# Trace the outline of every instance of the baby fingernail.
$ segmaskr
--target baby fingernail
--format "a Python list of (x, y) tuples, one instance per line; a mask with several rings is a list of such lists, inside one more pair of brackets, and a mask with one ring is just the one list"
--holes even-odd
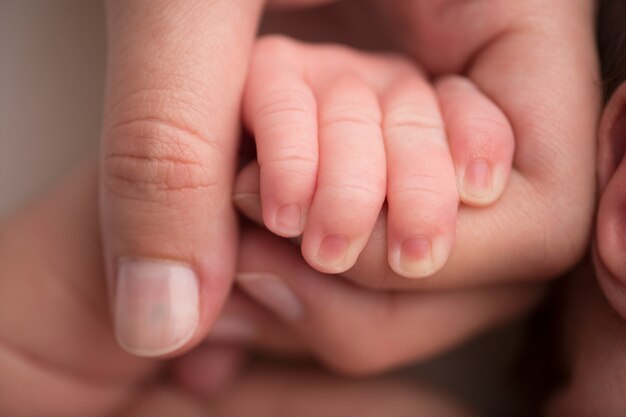
[(400, 250), (398, 264), (399, 267), (397, 271), (399, 274), (408, 278), (417, 278), (426, 277), (433, 274), (438, 268), (440, 264), (439, 260), (441, 249), (433, 246), (432, 242), (428, 239), (424, 237), (418, 237), (405, 240), (402, 244)]
[(276, 232), (285, 237), (292, 237), (300, 235), (302, 233), (303, 227), (302, 208), (297, 204), (294, 203), (290, 204), (286, 204), (279, 207), (276, 213), (274, 221), (276, 230)]
[(159, 356), (176, 350), (192, 338), (198, 325), (199, 317), (199, 289), (196, 274), (189, 266), (172, 262), (145, 260), (123, 260), (119, 265), (115, 296), (115, 330), (117, 339), (120, 345), (129, 352), (139, 356)]
[(340, 273), (345, 267), (348, 249), (349, 249), (349, 241), (345, 236), (337, 235), (326, 235), (321, 242), (316, 257), (318, 263), (326, 268), (336, 269)]
[(240, 273), (236, 276), (236, 280), (240, 288), (251, 297), (286, 321), (291, 322), (298, 320), (303, 315), (303, 306), (291, 288), (288, 287), (277, 275), (270, 273)]
[(463, 192), (467, 198), (479, 200), (490, 200), (493, 195), (493, 191), (492, 170), (490, 164), (485, 159), (473, 159), (466, 167), (463, 179)]

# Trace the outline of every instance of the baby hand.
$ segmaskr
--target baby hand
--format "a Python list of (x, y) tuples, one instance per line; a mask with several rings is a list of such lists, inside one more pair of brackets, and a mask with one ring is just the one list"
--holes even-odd
[(261, 179), (261, 200), (264, 224), (274, 233), (287, 237), (302, 235), (302, 253), (309, 264), (322, 272), (341, 273), (352, 267), (369, 239), (384, 202), (388, 204), (388, 263), (395, 272), (406, 277), (431, 276), (445, 264), (453, 244), (459, 200), (470, 205), (482, 206), (491, 204), (502, 194), (511, 169), (514, 144), (512, 129), (503, 113), (469, 81), (460, 77), (443, 78), (434, 87), (413, 63), (396, 55), (365, 53), (334, 45), (308, 45), (272, 35), (259, 41), (254, 52), (244, 100), (244, 117), (247, 127), (255, 135)]

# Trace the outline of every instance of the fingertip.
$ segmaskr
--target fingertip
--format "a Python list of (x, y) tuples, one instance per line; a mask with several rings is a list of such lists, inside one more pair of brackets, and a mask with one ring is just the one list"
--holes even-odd
[(506, 174), (499, 166), (494, 166), (491, 162), (484, 158), (473, 158), (464, 166), (457, 168), (458, 173), (457, 177), (459, 196), (462, 203), (473, 206), (480, 207), (488, 206), (497, 201), (504, 191), (506, 183)]
[(199, 285), (197, 276), (190, 266), (173, 262), (134, 259), (121, 261), (118, 268), (115, 295), (115, 334), (120, 346), (130, 353), (141, 357), (158, 357), (174, 352), (188, 343), (194, 336), (198, 328), (200, 315)]
[(440, 270), (447, 261), (450, 251), (450, 243), (445, 239), (441, 237), (432, 239), (424, 236), (419, 236), (406, 239), (394, 248), (390, 248), (389, 257), (389, 267), (397, 274), (406, 278), (415, 279), (426, 278), (433, 275)]
[(304, 232), (302, 243), (302, 254), (307, 263), (316, 270), (323, 273), (332, 274), (338, 274), (346, 271), (352, 267), (356, 261), (356, 257), (354, 254), (354, 244), (347, 236), (339, 234), (329, 234), (316, 237), (311, 236), (313, 233)]
[(300, 236), (304, 230), (305, 218), (305, 214), (303, 208), (298, 203), (288, 203), (280, 206), (275, 210), (273, 218), (270, 224), (266, 223), (267, 227), (274, 233), (282, 237), (290, 238)]

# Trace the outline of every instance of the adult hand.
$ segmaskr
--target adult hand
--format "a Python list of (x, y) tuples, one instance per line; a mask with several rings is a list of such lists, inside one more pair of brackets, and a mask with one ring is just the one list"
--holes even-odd
[[(161, 363), (127, 354), (115, 341), (109, 313), (97, 218), (97, 185), (95, 160), (78, 170), (41, 200), (29, 206), (0, 226), (0, 415), (16, 417), (46, 416), (51, 417), (71, 417), (110, 416), (143, 390), (145, 384), (160, 380)], [(216, 378), (228, 377), (228, 369), (237, 366), (238, 356), (232, 352), (224, 354), (217, 352), (221, 358), (204, 381), (217, 384)]]
[(263, 4), (262, 0), (230, 1), (108, 0), (107, 5), (108, 58), (102, 144), (100, 209), (107, 270), (117, 339), (127, 351), (143, 356), (175, 354), (189, 348), (206, 335), (229, 290), (235, 265), (237, 227), (231, 201), (231, 190), (239, 131), (239, 104), (245, 77), (249, 52)]
[(454, 347), (484, 330), (523, 315), (540, 301), (544, 292), (542, 284), (507, 285), (469, 290), (416, 292), (404, 291), (381, 291), (362, 288), (336, 276), (329, 276), (314, 270), (302, 259), (298, 250), (286, 241), (258, 228), (246, 228), (243, 233), (236, 287), (247, 297), (235, 296), (226, 305), (223, 316), (210, 340), (235, 342), (289, 355), (304, 351), (312, 354), (334, 370), (349, 374), (365, 374), (383, 371), (412, 361), (428, 359)]
[(593, 244), (593, 261), (595, 272), (590, 265), (580, 271), (570, 280), (565, 296), (564, 308), (561, 314), (562, 336), (560, 357), (564, 358), (566, 380), (562, 388), (552, 401), (550, 411), (552, 416), (623, 416), (626, 411), (623, 388), (626, 383), (626, 320), (626, 239), (626, 210), (626, 101), (626, 37), (623, 31), (623, 22), (626, 15), (626, 3), (618, 1), (600, 2), (599, 19), (599, 36), (606, 92), (608, 100), (600, 124), (598, 138), (598, 181), (600, 192), (595, 238)]

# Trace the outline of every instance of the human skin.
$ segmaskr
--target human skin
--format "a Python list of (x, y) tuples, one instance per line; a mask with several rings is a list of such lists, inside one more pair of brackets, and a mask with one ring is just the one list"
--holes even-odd
[[(294, 350), (310, 352), (338, 371), (359, 374), (379, 371), (412, 360), (425, 358), (452, 346), (489, 326), (500, 322), (480, 319), (489, 308), (480, 298), (499, 300), (511, 308), (502, 320), (518, 316), (535, 304), (540, 298), (542, 282), (557, 275), (578, 260), (586, 245), (593, 204), (593, 165), (595, 124), (599, 92), (593, 81), (597, 76), (597, 63), (593, 62), (592, 23), (582, 24), (594, 14), (580, 7), (569, 23), (580, 20), (576, 37), (583, 35), (590, 45), (588, 54), (570, 56), (572, 48), (557, 60), (577, 62), (567, 77), (579, 78), (586, 87), (577, 92), (557, 85), (564, 80), (549, 82), (550, 72), (532, 74), (528, 82), (551, 83), (536, 96), (559, 93), (581, 116), (576, 123), (567, 122), (572, 115), (551, 97), (537, 101), (524, 94), (515, 96), (526, 120), (534, 123), (529, 129), (516, 129), (522, 143), (516, 154), (517, 167), (509, 190), (495, 206), (482, 212), (466, 207), (460, 209), (457, 243), (448, 265), (434, 277), (418, 281), (406, 280), (390, 271), (386, 262), (386, 227), (384, 210), (365, 251), (355, 267), (340, 276), (361, 287), (386, 290), (375, 296), (365, 290), (362, 294), (351, 285), (339, 285), (332, 291), (324, 292), (318, 288), (333, 288), (328, 277), (315, 278), (314, 274), (302, 267), (297, 252), (284, 243), (280, 245), (261, 231), (245, 232), (257, 245), (244, 244), (239, 271), (238, 288), (267, 310), (243, 305), (239, 297), (225, 309), (232, 329), (227, 336), (245, 344), (283, 352)], [(240, 194), (248, 201), (239, 208), (257, 223), (262, 224), (258, 167), (253, 162), (241, 172), (235, 190), (235, 200), (241, 204)], [(441, 306), (436, 300), (443, 290), (454, 290), (441, 298), (442, 304), (456, 297), (468, 296), (463, 316), (432, 313)], [(420, 322), (421, 314), (429, 315), (428, 309), (418, 309), (415, 305), (424, 305), (419, 296), (428, 296), (433, 308), (429, 317), (442, 318), (437, 326), (430, 319), (414, 327), (415, 335), (407, 327), (389, 325), (403, 322), (402, 313), (406, 315), (407, 322)], [(454, 330), (454, 323), (462, 322), (474, 328), (462, 337)], [(536, 159), (544, 155), (562, 155), (551, 165)], [(425, 293), (404, 295), (399, 291), (408, 289), (431, 290)], [(432, 339), (420, 337), (426, 330), (445, 337)], [(329, 303), (325, 300), (341, 299), (343, 291), (353, 294), (340, 302)], [(565, 143), (556, 151), (548, 136)], [(551, 53), (547, 47), (533, 49), (543, 57)], [(539, 112), (538, 102), (551, 108), (550, 113)], [(361, 313), (364, 309), (375, 313), (365, 318)], [(444, 336), (449, 329), (455, 337), (448, 339)], [(562, 128), (568, 129), (572, 135), (564, 137)], [(541, 58), (534, 55), (527, 58), (529, 62)], [(558, 126), (548, 115), (562, 122)], [(579, 161), (575, 168), (569, 159)], [(531, 30), (530, 39), (538, 35)], [(537, 155), (533, 146), (541, 150)]]
[[(101, 207), (103, 238), (115, 326), (120, 343), (135, 354), (154, 356), (183, 353), (204, 338), (225, 300), (235, 268), (236, 226), (230, 200), (239, 105), (249, 50), (262, 6), (259, 2), (194, 1), (180, 5), (176, 2), (112, 1), (108, 3), (109, 48), (101, 173)], [(428, 74), (464, 73), (505, 112), (514, 129), (517, 147), (509, 189), (493, 210), (478, 213), (469, 209), (460, 214), (457, 241), (446, 268), (431, 278), (417, 282), (400, 278), (386, 266), (385, 232), (375, 231), (358, 263), (344, 276), (369, 288), (459, 288), (551, 278), (573, 264), (582, 253), (588, 234), (591, 215), (593, 148), (592, 137), (596, 117), (590, 103), (597, 103), (597, 76), (592, 33), (593, 1), (587, 0), (547, 4), (541, 1), (456, 2), (442, 0), (430, 1), (372, 3), (394, 24), (380, 26), (399, 29), (394, 46), (404, 49), (425, 66)], [(154, 308), (160, 311), (158, 323), (148, 320)]]
[[(19, 406), (40, 407), (46, 415), (50, 415), (51, 405), (69, 407), (59, 415), (87, 415), (91, 412), (98, 413), (105, 407), (113, 409), (122, 402), (137, 380), (142, 381), (155, 370), (151, 362), (130, 357), (116, 347), (111, 336), (111, 326), (106, 317), (106, 302), (97, 300), (104, 292), (102, 281), (95, 288), (73, 289), (91, 285), (84, 277), (99, 277), (102, 273), (98, 240), (95, 199), (95, 178), (82, 171), (63, 191), (52, 191), (52, 195), (2, 226), (2, 277), (21, 277), (15, 280), (2, 279), (2, 310), (3, 363), (12, 366), (2, 373), (2, 407), (11, 410)], [(59, 404), (60, 395), (67, 393), (81, 401)], [(25, 390), (16, 377), (22, 375), (24, 383), (41, 382)], [(41, 359), (30, 362), (14, 359), (20, 352), (26, 352), (24, 358)], [(23, 305), (32, 306), (31, 315), (23, 314)], [(83, 379), (83, 375), (94, 375), (98, 381), (95, 388), (91, 378)], [(99, 366), (96, 370), (81, 368), (85, 364)], [(97, 310), (92, 321), (87, 308)], [(31, 323), (44, 323), (42, 327), (34, 327)], [(70, 332), (66, 337), (58, 336), (63, 331)], [(52, 286), (49, 291), (41, 291), (48, 284)], [(58, 348), (48, 343), (59, 341)], [(80, 363), (74, 362), (75, 358), (85, 358)], [(53, 289), (57, 283), (60, 287), (59, 293)], [(30, 367), (36, 377), (26, 371)], [(107, 385), (110, 376), (115, 382)], [(5, 346), (13, 342), (12, 350)], [(60, 297), (53, 302), (52, 295)], [(67, 248), (58, 242), (68, 243)], [(63, 323), (58, 328), (53, 323)], [(18, 374), (10, 374), (17, 368)], [(78, 189), (72, 185), (82, 184)], [(105, 375), (100, 373), (105, 366)], [(80, 195), (87, 197), (80, 201)]]
[[(566, 7), (559, 3), (533, 2), (416, 2), (389, 2), (380, 10), (383, 15), (394, 14), (394, 28), (406, 28), (399, 40), (414, 39), (407, 51), (432, 75), (458, 71), (472, 56), (471, 65), (462, 71), (505, 112), (514, 129), (516, 144), (513, 171), (507, 190), (497, 204), (480, 210), (462, 206), (459, 211), (455, 246), (446, 265), (439, 273), (422, 280), (407, 280), (395, 273), (386, 263), (387, 232), (384, 212), (355, 266), (342, 275), (361, 286), (383, 289), (456, 289), (507, 283), (537, 281), (553, 278), (580, 259), (588, 241), (593, 212), (594, 184), (593, 180), (596, 126), (600, 105), (598, 70), (593, 31), (594, 3), (590, 1), (568, 2)], [(236, 193), (259, 194), (258, 175), (252, 165), (242, 172)], [(479, 32), (465, 27), (477, 19), (483, 23)], [(382, 23), (376, 29), (376, 33), (389, 32), (391, 26)], [(251, 202), (241, 209), (246, 212), (259, 206)], [(401, 49), (404, 44), (391, 42), (389, 48)], [(560, 47), (565, 44), (581, 45), (581, 49)], [(428, 51), (444, 48), (435, 56), (428, 56)], [(299, 33), (314, 41), (312, 33)], [(316, 28), (314, 20), (303, 26)], [(569, 88), (569, 82), (575, 83), (578, 88)], [(342, 15), (349, 15), (347, 4)], [(516, 90), (513, 85), (527, 87)]]
[[(45, 195), (3, 222), (0, 233), (0, 414), (14, 416), (109, 416), (142, 394), (147, 385), (162, 380), (165, 363), (159, 360), (142, 358), (129, 354), (116, 344), (108, 309), (97, 215), (97, 169), (95, 161), (91, 160), (75, 170)], [(350, 325), (350, 321), (338, 321), (335, 328), (328, 325), (335, 322), (328, 313), (341, 314), (339, 310), (328, 310), (333, 295), (339, 307), (346, 302), (351, 314), (364, 307), (372, 309), (372, 322), (354, 323), (354, 337), (371, 337), (377, 335), (369, 325), (376, 322), (387, 328), (396, 315), (408, 321), (392, 329), (389, 335), (401, 336), (403, 327), (416, 328), (416, 323), (407, 320), (415, 318), (423, 331), (443, 327), (441, 332), (434, 332), (419, 346), (389, 344), (389, 358), (378, 357), (378, 363), (367, 357), (357, 358), (346, 371), (365, 373), (363, 366), (387, 367), (388, 363), (415, 349), (431, 353), (476, 330), (526, 308), (517, 292), (486, 291), (483, 295), (416, 295), (414, 300), (382, 297), (382, 293), (355, 288), (341, 280), (331, 279), (310, 269), (301, 259), (299, 263), (285, 265), (286, 271), (307, 273), (300, 282), (311, 299), (307, 301), (307, 317), (318, 318), (309, 322), (322, 345), (336, 337), (332, 332)], [(273, 235), (260, 235), (270, 241), (257, 240), (254, 234), (243, 236), (244, 252), (252, 251), (258, 258), (249, 257), (252, 265), (263, 260), (268, 253), (254, 248), (265, 245), (270, 252), (276, 249), (280, 258), (292, 263), (292, 248)], [(201, 359), (225, 367), (220, 370), (209, 366), (209, 372), (221, 373), (228, 378), (229, 369), (235, 369), (239, 358), (217, 346), (211, 361), (211, 344), (207, 344), (210, 355), (203, 354)], [(336, 339), (336, 346), (351, 348), (347, 339)], [(219, 374), (212, 379), (203, 378), (200, 383), (218, 384)], [(415, 300), (429, 308), (422, 311), (415, 309)], [(397, 313), (388, 310), (398, 301)], [(374, 352), (386, 350), (381, 342)], [(339, 351), (332, 361), (344, 359)], [(465, 305), (473, 315), (458, 308)], [(526, 302), (537, 300), (536, 295)]]
[(459, 201), (472, 206), (488, 206), (498, 199), (506, 186), (511, 168), (514, 146), (513, 132), (504, 114), (465, 77), (444, 77), (433, 84), (415, 63), (400, 54), (369, 53), (334, 44), (309, 44), (275, 35), (262, 37), (255, 42), (243, 102), (244, 122), (254, 137), (260, 169), (260, 188), (264, 224), (273, 232), (284, 237), (302, 236), (302, 254), (309, 264), (324, 273), (341, 273), (353, 266), (370, 235), (384, 203), (388, 209), (388, 263), (397, 274), (410, 278), (422, 278), (433, 274), (445, 264), (454, 239)]
[(560, 334), (559, 357), (563, 358), (564, 380), (550, 403), (549, 416), (602, 416), (622, 416), (626, 411), (623, 390), (626, 374), (624, 367), (626, 360), (624, 346), (626, 342), (626, 265), (625, 261), (626, 245), (626, 154), (626, 35), (623, 30), (626, 16), (626, 4), (621, 1), (606, 0), (600, 3), (598, 34), (606, 102), (598, 132), (598, 153), (597, 174), (599, 193), (596, 226), (590, 260), (574, 274), (570, 278), (563, 295), (563, 308), (559, 315)]
[(206, 335), (227, 296), (234, 272), (237, 241), (236, 219), (230, 198), (239, 136), (239, 108), (250, 48), (263, 5), (261, 0), (242, 1), (200, 0), (189, 1), (111, 0), (106, 2), (107, 22), (107, 69), (102, 137), (100, 196), (101, 227), (117, 340), (129, 351), (142, 356), (156, 356), (179, 352), (195, 344)]
[(597, 226), (594, 255), (599, 282), (613, 308), (624, 318), (626, 318), (626, 267), (624, 252), (626, 254), (626, 217), (624, 213), (626, 198), (626, 166), (624, 158), (626, 127), (626, 82), (615, 91), (607, 105), (600, 125), (598, 178), (602, 193), (598, 207)]
[[(598, 183), (601, 191), (593, 249), (593, 269), (589, 266), (576, 274), (568, 288), (562, 322), (563, 326), (562, 350), (565, 354), (566, 382), (551, 402), (551, 416), (622, 416), (626, 409), (623, 393), (626, 357), (624, 350), (626, 339), (626, 292), (624, 288), (626, 278), (625, 251), (626, 212), (623, 205), (626, 200), (626, 160), (624, 153), (626, 142), (626, 83), (622, 83), (611, 96), (604, 111), (599, 131)], [(610, 51), (615, 54), (626, 52), (617, 48)], [(626, 9), (615, 15), (623, 16)]]

